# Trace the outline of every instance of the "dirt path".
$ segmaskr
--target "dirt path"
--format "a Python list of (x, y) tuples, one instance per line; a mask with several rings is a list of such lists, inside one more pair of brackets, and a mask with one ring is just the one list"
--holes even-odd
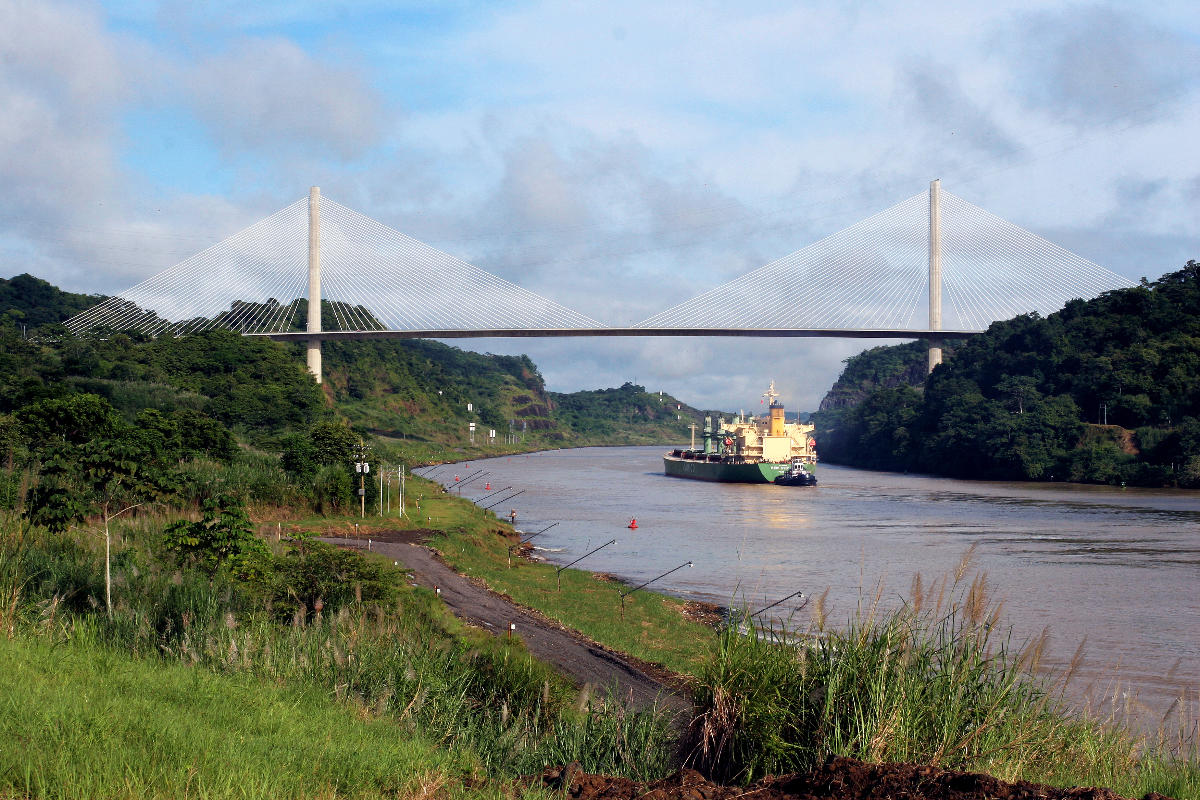
[[(602, 691), (609, 690), (629, 707), (642, 710), (656, 705), (678, 717), (691, 713), (691, 700), (630, 661), (587, 640), (579, 634), (519, 605), (450, 569), (431, 548), (423, 545), (424, 531), (395, 531), (376, 533), (371, 544), (372, 551), (393, 559), (410, 571), (418, 585), (438, 589), (443, 601), (458, 618), (499, 635), (509, 635), (511, 625), (516, 625), (515, 633), (534, 656), (554, 666), (581, 686), (590, 686)], [(366, 547), (361, 539), (325, 538), (332, 544), (359, 549)]]

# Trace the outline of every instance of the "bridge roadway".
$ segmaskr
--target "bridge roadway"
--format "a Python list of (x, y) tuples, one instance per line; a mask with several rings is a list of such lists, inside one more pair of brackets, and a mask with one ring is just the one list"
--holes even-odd
[(970, 338), (983, 332), (972, 330), (845, 329), (782, 329), (601, 327), (597, 328), (496, 329), (482, 330), (425, 330), (403, 331), (379, 330), (357, 331), (329, 330), (313, 333), (303, 332), (249, 333), (242, 334), (248, 336), (260, 336), (278, 341), (298, 341), (352, 339), (400, 339), (515, 338), (610, 337), (772, 337), (781, 338), (814, 337), (953, 340)]

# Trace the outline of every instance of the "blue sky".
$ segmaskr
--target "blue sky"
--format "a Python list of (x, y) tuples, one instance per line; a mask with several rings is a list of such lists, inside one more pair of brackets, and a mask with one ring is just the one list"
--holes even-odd
[[(401, 3), (0, 2), (0, 181), (0, 275), (29, 271), (76, 291), (118, 292), (303, 196), (310, 185), (360, 212), (610, 324), (628, 324), (766, 263), (923, 190), (934, 177), (960, 196), (1130, 278), (1156, 277), (1199, 255), (1200, 150), (1194, 143), (1200, 124), (1200, 13), (1193, 3), (725, 3), (639, 2)], [(634, 379), (705, 405), (749, 406), (773, 377), (790, 407), (814, 408), (846, 357), (873, 343), (860, 341), (623, 341), (479, 342), (491, 352), (530, 352), (556, 390), (595, 388)]]

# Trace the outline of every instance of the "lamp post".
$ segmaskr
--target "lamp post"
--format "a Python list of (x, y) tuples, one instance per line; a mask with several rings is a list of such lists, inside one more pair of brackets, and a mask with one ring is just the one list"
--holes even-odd
[[(797, 591), (786, 596), (775, 602), (768, 605), (749, 615), (747, 620), (750, 624), (750, 627), (753, 632), (754, 618), (768, 610), (774, 608), (795, 597), (804, 598), (804, 602), (791, 613), (802, 610), (808, 605), (810, 598), (805, 597), (803, 591)], [(784, 632), (786, 636), (786, 628)]]

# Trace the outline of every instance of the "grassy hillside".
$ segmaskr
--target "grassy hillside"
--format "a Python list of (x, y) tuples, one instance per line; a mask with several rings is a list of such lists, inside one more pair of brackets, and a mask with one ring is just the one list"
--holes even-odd
[(392, 341), (328, 342), (324, 347), (325, 389), (336, 409), (356, 426), (389, 438), (460, 445), (468, 439), (468, 423), (477, 422), (476, 441), (495, 429), (500, 443), (510, 434), (527, 447), (666, 443), (686, 440), (688, 425), (701, 419), (704, 414), (671, 396), (647, 393), (646, 388), (627, 383), (619, 388), (563, 393), (548, 391), (536, 365), (526, 356), (483, 355), (428, 340)]

